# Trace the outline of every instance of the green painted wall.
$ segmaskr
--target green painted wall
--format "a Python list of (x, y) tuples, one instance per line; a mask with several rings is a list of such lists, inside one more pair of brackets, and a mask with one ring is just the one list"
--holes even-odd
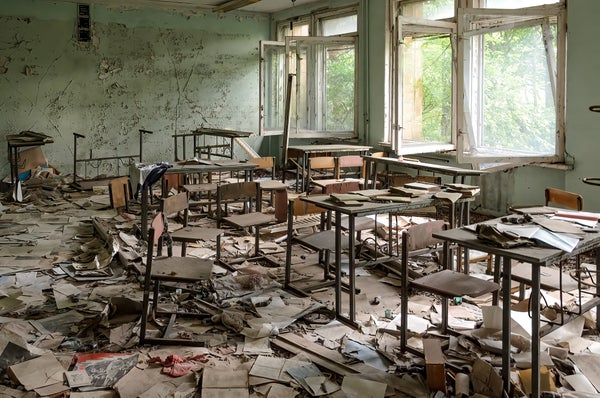
[[(76, 3), (27, 0), (4, 0), (0, 12), (0, 138), (25, 130), (42, 132), (54, 137), (56, 143), (44, 146), (44, 152), (50, 163), (66, 174), (72, 173), (73, 147), (73, 132), (87, 136), (78, 142), (78, 158), (87, 157), (92, 149), (94, 157), (138, 154), (138, 128), (156, 131), (154, 135), (145, 137), (144, 161), (173, 160), (172, 134), (188, 132), (199, 127), (216, 127), (258, 132), (258, 42), (269, 37), (269, 17), (203, 12), (184, 12), (148, 9), (128, 10), (91, 5), (92, 43), (84, 44), (76, 42)], [(0, 176), (9, 175), (6, 148), (2, 144), (0, 151)], [(110, 165), (98, 173), (114, 173), (114, 165)], [(250, 139), (250, 144), (257, 145), (257, 139)]]

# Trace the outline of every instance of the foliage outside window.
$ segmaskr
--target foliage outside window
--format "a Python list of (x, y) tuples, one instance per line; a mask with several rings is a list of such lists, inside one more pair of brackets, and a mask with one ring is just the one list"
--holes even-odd
[[(350, 33), (355, 35), (356, 31), (357, 16), (354, 12), (349, 14), (332, 13), (315, 17), (315, 24), (305, 20), (279, 23), (278, 30), (282, 42), (261, 42), (261, 134), (281, 134), (284, 128), (286, 87), (289, 74), (293, 75), (291, 91), (289, 135), (296, 137), (356, 137), (356, 71), (357, 59), (356, 54), (357, 42), (356, 37), (339, 37)], [(323, 36), (308, 36), (312, 32), (316, 32)]]
[(532, 161), (561, 161), (564, 144), (564, 70), (565, 48), (564, 3), (557, 0), (476, 0), (472, 2), (476, 8), (458, 8), (454, 19), (454, 0), (402, 0), (397, 3), (395, 85), (397, 94), (391, 142), (399, 154), (434, 152), (457, 148), (459, 160), (475, 163), (497, 161), (527, 162)]

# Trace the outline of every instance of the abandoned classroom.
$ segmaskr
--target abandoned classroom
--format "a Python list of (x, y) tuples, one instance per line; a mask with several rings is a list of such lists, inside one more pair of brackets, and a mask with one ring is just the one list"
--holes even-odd
[(221, 397), (600, 397), (600, 287), (597, 264), (600, 254), (600, 171), (598, 167), (600, 100), (599, 1), (593, 0), (231, 0), (1, 0), (0, 5), (0, 133), (7, 142), (0, 150), (0, 397), (148, 398)]

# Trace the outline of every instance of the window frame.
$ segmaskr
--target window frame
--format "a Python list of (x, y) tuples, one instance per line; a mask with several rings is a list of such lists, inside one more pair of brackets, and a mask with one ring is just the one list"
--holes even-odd
[[(393, 117), (389, 141), (393, 150), (399, 155), (426, 153), (454, 150), (457, 135), (456, 108), (456, 46), (456, 33), (457, 27), (455, 23), (442, 20), (430, 20), (398, 15), (396, 19), (396, 27), (395, 48), (393, 81), (394, 92), (393, 99), (394, 103), (393, 110)], [(403, 54), (402, 47), (404, 39), (402, 32), (404, 31), (403, 26), (415, 26), (425, 35), (429, 34), (436, 35), (448, 35), (452, 46), (451, 79), (451, 136), (448, 143), (424, 141), (405, 143), (402, 137), (403, 113), (404, 113), (402, 96), (403, 90)]]
[[(358, 27), (355, 32), (331, 36), (320, 36), (322, 21), (354, 15), (358, 16), (358, 10), (356, 6), (335, 10), (329, 10), (274, 22), (278, 41), (260, 41), (259, 52), (260, 65), (259, 70), (259, 136), (284, 135), (285, 119), (282, 123), (281, 128), (269, 129), (265, 126), (266, 116), (268, 111), (265, 97), (269, 76), (266, 66), (265, 56), (267, 48), (282, 48), (284, 58), (284, 81), (280, 83), (278, 89), (283, 91), (279, 97), (285, 102), (288, 79), (290, 75), (290, 59), (294, 58), (293, 48), (290, 44), (291, 40), (306, 43), (320, 43), (327, 46), (327, 42), (333, 43), (340, 42), (353, 43), (354, 49), (354, 90), (353, 107), (354, 117), (352, 130), (342, 131), (330, 131), (325, 129), (298, 129), (293, 120), (288, 120), (288, 137), (293, 138), (340, 138), (345, 139), (358, 137), (359, 109), (359, 86), (358, 82), (359, 64)], [(307, 100), (312, 104), (311, 111), (308, 117), (321, 117), (327, 114), (326, 89), (326, 83), (324, 77), (326, 70), (326, 58), (325, 53), (312, 57), (315, 61), (308, 72), (311, 82), (311, 97)], [(309, 36), (285, 36), (285, 32), (290, 24), (299, 24), (308, 25)], [(311, 125), (319, 125), (315, 120), (309, 119)], [(292, 85), (296, 87), (298, 83), (294, 77)], [(319, 109), (317, 112), (314, 104), (318, 104)], [(293, 94), (299, 91), (294, 88)], [(295, 104), (294, 99), (290, 103)]]
[[(390, 114), (382, 144), (390, 146), (397, 155), (443, 152), (452, 152), (460, 163), (470, 163), (474, 164), (499, 162), (517, 164), (552, 162), (564, 162), (565, 156), (566, 92), (566, 0), (559, 0), (555, 3), (521, 8), (494, 9), (485, 7), (485, 0), (455, 0), (455, 17), (445, 19), (423, 19), (401, 16), (402, 4), (419, 3), (427, 0), (390, 0), (390, 9), (394, 17), (394, 22), (389, 33), (391, 38), (390, 59), (391, 69), (389, 77), (392, 90), (389, 99)], [(519, 19), (546, 19), (543, 38), (548, 60), (555, 56), (555, 62), (547, 61), (554, 96), (556, 133), (555, 152), (552, 156), (517, 156), (517, 152), (491, 155), (469, 152), (474, 145), (468, 140), (475, 137), (468, 125), (466, 85), (465, 71), (469, 64), (466, 57), (471, 56), (481, 64), (484, 53), (479, 48), (472, 54), (466, 53), (465, 40), (476, 31), (466, 24), (466, 19), (473, 16), (494, 14), (508, 24), (513, 23), (507, 20), (511, 17)], [(402, 35), (403, 27), (409, 22), (427, 29), (455, 26), (455, 39), (452, 58), (453, 75), (452, 92), (452, 139), (450, 144), (444, 144), (421, 142), (407, 144), (402, 142), (402, 109)], [(553, 54), (554, 45), (548, 45), (548, 30), (556, 22), (556, 54)], [(521, 22), (525, 25), (531, 22)]]
[[(459, 162), (470, 163), (483, 163), (504, 162), (522, 164), (537, 162), (564, 162), (565, 143), (566, 81), (566, 30), (565, 5), (562, 0), (553, 4), (517, 9), (465, 8), (458, 8), (457, 20), (459, 32), (458, 49), (458, 59), (465, 61), (459, 62), (458, 85), (463, 100), (457, 102), (458, 112), (458, 124), (457, 158)], [(509, 154), (496, 154), (489, 152), (476, 151), (478, 136), (471, 125), (469, 114), (470, 108), (469, 102), (470, 98), (469, 87), (466, 76), (466, 69), (469, 64), (469, 59), (478, 61), (480, 69), (483, 58), (481, 46), (470, 51), (481, 54), (478, 58), (472, 57), (467, 47), (470, 37), (494, 31), (506, 30), (537, 26), (542, 25), (543, 37), (550, 82), (554, 97), (555, 117), (555, 146), (553, 155), (532, 155), (518, 156), (517, 152), (513, 151)], [(492, 27), (472, 28), (468, 27), (468, 19), (479, 16), (498, 17), (497, 23)], [(556, 44), (557, 50), (556, 55), (547, 33), (550, 28), (549, 21), (556, 18), (557, 33)], [(477, 111), (481, 112), (483, 104), (479, 104)], [(511, 22), (511, 18), (517, 18)]]

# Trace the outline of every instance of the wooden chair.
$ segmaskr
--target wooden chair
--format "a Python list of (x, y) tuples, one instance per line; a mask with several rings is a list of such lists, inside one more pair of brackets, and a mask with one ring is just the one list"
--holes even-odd
[[(269, 198), (267, 203), (272, 204), (275, 191), (280, 191), (288, 189), (288, 185), (280, 181), (276, 180), (276, 172), (275, 157), (261, 157), (257, 158), (251, 158), (247, 161), (258, 165), (253, 171), (253, 179), (259, 183), (262, 198), (262, 193), (268, 193)], [(264, 179), (257, 179), (255, 172), (270, 172), (270, 178)]]
[[(240, 183), (223, 184), (218, 186), (217, 191), (217, 229), (224, 223), (242, 230), (253, 229), (255, 240), (255, 257), (259, 257), (260, 227), (277, 222), (274, 214), (266, 214), (261, 212), (261, 194), (260, 187), (258, 182), (238, 182)], [(244, 213), (228, 215), (228, 205), (236, 202), (244, 205)], [(218, 257), (220, 258), (220, 244), (217, 248)]]
[(571, 209), (579, 211), (583, 211), (583, 197), (578, 194), (550, 187), (546, 187), (545, 190), (545, 202), (546, 206), (552, 204)]
[[(403, 352), (407, 350), (408, 324), (408, 305), (410, 289), (428, 292), (440, 296), (442, 300), (442, 334), (448, 330), (448, 299), (465, 296), (477, 297), (487, 293), (497, 292), (500, 288), (499, 284), (487, 281), (459, 272), (447, 269), (449, 251), (447, 242), (443, 243), (440, 248), (441, 241), (433, 238), (432, 234), (448, 227), (442, 219), (412, 226), (404, 230), (402, 235), (401, 274), (402, 283), (401, 290), (401, 348)], [(409, 257), (433, 250), (442, 252), (441, 261), (442, 269), (429, 275), (412, 278), (409, 274)], [(420, 355), (420, 350), (411, 350)]]
[[(188, 195), (185, 191), (171, 196), (161, 199), (161, 206), (160, 210), (167, 218), (174, 215), (180, 215), (182, 223), (182, 228), (174, 231), (169, 231), (169, 237), (172, 242), (181, 242), (181, 257), (185, 257), (187, 244), (200, 241), (217, 240), (217, 247), (219, 242), (219, 238), (223, 231), (217, 228), (201, 227), (194, 227), (189, 225), (189, 204)], [(162, 248), (164, 239), (160, 238), (157, 243), (158, 247), (158, 255), (162, 254)], [(172, 257), (172, 247), (171, 242), (168, 242), (168, 255)], [(217, 258), (219, 253), (217, 250)]]
[[(332, 283), (330, 271), (329, 267), (330, 263), (329, 253), (335, 250), (335, 232), (331, 227), (331, 218), (326, 219), (326, 210), (322, 208), (301, 200), (298, 198), (288, 200), (287, 231), (286, 256), (285, 267), (284, 288), (292, 291), (301, 295), (306, 295), (306, 292), (327, 286)], [(299, 244), (313, 250), (318, 251), (318, 261), (323, 266), (324, 274), (322, 283), (301, 289), (291, 283), (292, 251), (294, 244)], [(302, 235), (298, 235), (294, 232), (296, 228), (303, 228), (307, 225), (295, 222), (301, 218), (310, 215), (318, 215), (320, 218), (319, 231)], [(342, 239), (342, 250), (347, 249), (348, 243), (348, 239)]]
[[(140, 331), (140, 344), (192, 345), (201, 346), (205, 344), (205, 340), (196, 340), (189, 338), (184, 338), (173, 332), (173, 328), (176, 324), (175, 320), (179, 316), (208, 318), (217, 313), (210, 311), (202, 313), (191, 313), (179, 310), (178, 303), (174, 302), (168, 305), (169, 309), (159, 307), (161, 282), (182, 283), (178, 286), (210, 280), (212, 273), (213, 261), (191, 257), (164, 257), (160, 256), (154, 257), (154, 249), (158, 239), (157, 232), (152, 226), (148, 233), (148, 249), (145, 267), (141, 266), (137, 268), (144, 277), (144, 287)], [(154, 335), (150, 335), (148, 328), (150, 321), (162, 317), (167, 317), (168, 321), (164, 322), (167, 326), (163, 328), (157, 327)]]
[(313, 184), (318, 180), (329, 179), (327, 180), (335, 179), (336, 171), (336, 161), (335, 157), (331, 156), (322, 156), (318, 157), (312, 157), (308, 159), (307, 174), (308, 182), (309, 180), (307, 191), (310, 191), (311, 182)]

